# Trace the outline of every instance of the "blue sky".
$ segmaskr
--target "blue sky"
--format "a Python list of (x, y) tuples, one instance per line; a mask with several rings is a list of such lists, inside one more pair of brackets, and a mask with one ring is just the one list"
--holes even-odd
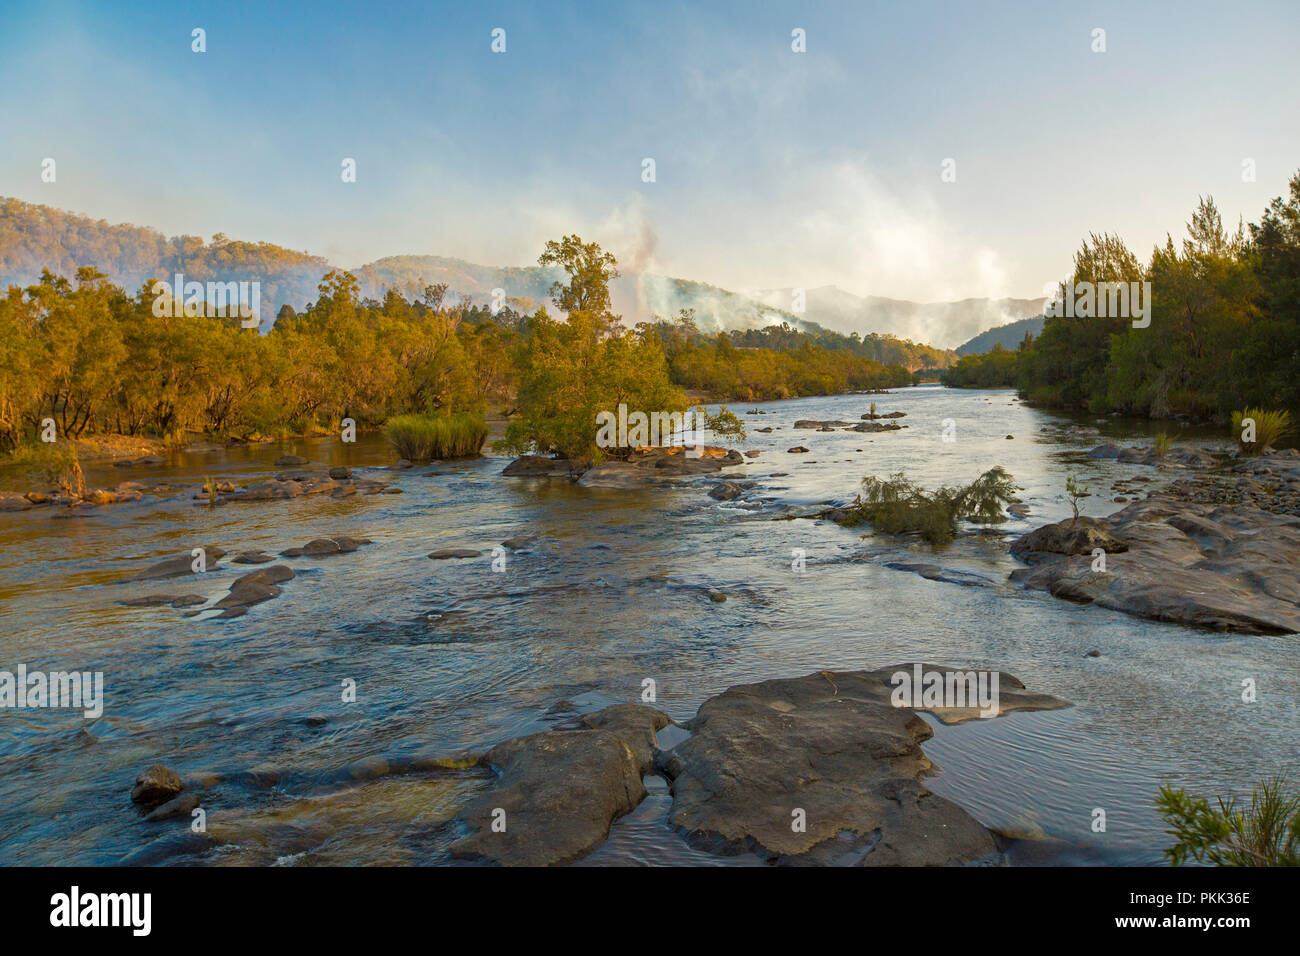
[[(1144, 259), (1168, 229), (1178, 235), (1200, 194), (1214, 194), (1227, 220), (1254, 219), (1300, 165), (1300, 4), (1276, 3), (545, 3), (17, 3), (5, 0), (0, 15), (0, 194), (176, 233), (268, 240), (352, 266), (389, 254), (441, 254), (496, 264), (533, 264), (545, 240), (572, 231), (604, 243), (628, 265), (739, 289), (834, 285), (855, 293), (932, 300), (988, 295), (1032, 296), (1063, 273), (1088, 231), (1116, 230)], [(56, 184), (39, 179), (45, 156), (58, 161)], [(194, 27), (207, 30), (207, 53), (190, 52)], [(357, 183), (341, 183), (340, 162), (357, 160)], [(791, 29), (806, 30), (807, 53), (791, 52)], [(506, 29), (506, 53), (491, 53), (491, 30)], [(1092, 29), (1106, 29), (1106, 53), (1092, 53)], [(657, 182), (641, 182), (643, 158), (655, 158)], [(956, 160), (957, 182), (940, 182), (941, 163)], [(1257, 182), (1242, 182), (1242, 160), (1256, 163)]]

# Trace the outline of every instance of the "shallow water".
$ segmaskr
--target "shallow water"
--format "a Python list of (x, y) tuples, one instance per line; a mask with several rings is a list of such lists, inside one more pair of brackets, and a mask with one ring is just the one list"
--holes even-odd
[[(326, 439), (173, 456), (159, 468), (86, 470), (88, 484), (269, 474), (278, 455), (292, 453), (395, 481), (405, 494), (207, 506), (185, 493), (72, 517), (50, 510), (0, 514), (0, 668), (104, 671), (105, 715), (91, 722), (68, 710), (0, 711), (0, 863), (110, 864), (169, 829), (143, 823), (128, 797), (136, 772), (159, 761), (186, 773), (277, 768), (286, 774), (273, 788), (226, 782), (204, 797), (211, 832), (239, 837), (213, 859), (236, 864), (444, 863), (452, 833), (445, 821), (486, 783), (480, 773), (387, 777), (344, 788), (326, 776), (360, 757), (479, 748), (615, 702), (639, 701), (644, 679), (655, 680), (660, 709), (686, 720), (703, 700), (734, 684), (828, 669), (876, 668), (911, 660), (999, 668), (1076, 706), (942, 728), (924, 749), (940, 770), (927, 784), (994, 828), (1066, 841), (1081, 862), (1158, 863), (1166, 839), (1151, 801), (1163, 781), (1208, 794), (1247, 793), (1263, 775), (1297, 769), (1297, 638), (1209, 634), (1068, 603), (1011, 585), (1007, 537), (1070, 514), (1062, 493), (1069, 473), (1094, 489), (1084, 510), (1097, 515), (1121, 508), (1103, 492), (1119, 477), (1149, 475), (1153, 488), (1172, 474), (1085, 457), (1098, 438), (1069, 439), (1043, 425), (1064, 420), (1024, 406), (1009, 392), (920, 388), (885, 395), (842, 396), (736, 406), (752, 432), (740, 446), (763, 454), (732, 472), (760, 482), (752, 500), (718, 504), (704, 494), (711, 477), (635, 492), (582, 489), (566, 483), (502, 477), (503, 457), (391, 471), (395, 455), (374, 435), (349, 446)], [(789, 511), (852, 498), (863, 475), (902, 472), (926, 485), (965, 482), (998, 463), (1012, 472), (1031, 511), (985, 535), (967, 534), (943, 552), (810, 520), (772, 521)], [(166, 607), (128, 608), (115, 602), (155, 592), (220, 595), (248, 567), (225, 564), (199, 579), (114, 583), (158, 560), (204, 545), (274, 552), (337, 533), (374, 539), (354, 555), (283, 560), (298, 572), (281, 596), (229, 621)], [(758, 863), (692, 851), (665, 823), (668, 799), (655, 779), (651, 796), (586, 863)], [(857, 420), (874, 400), (880, 412), (904, 410), (903, 432), (872, 434), (792, 430), (796, 418)], [(898, 559), (939, 563), (983, 576), (988, 587), (941, 583), (883, 565)], [(542, 537), (493, 573), (491, 548), (524, 532)], [(483, 549), (474, 561), (428, 561), (426, 553), (445, 546)], [(1259, 702), (1241, 703), (1242, 679), (1258, 681)], [(359, 701), (342, 704), (340, 686), (355, 679)], [(1113, 439), (1129, 434), (1125, 423), (1099, 425)], [(793, 548), (806, 552), (806, 571), (791, 570)], [(1106, 810), (1106, 832), (1092, 832), (1095, 808)], [(940, 440), (943, 420), (955, 422), (955, 442)]]

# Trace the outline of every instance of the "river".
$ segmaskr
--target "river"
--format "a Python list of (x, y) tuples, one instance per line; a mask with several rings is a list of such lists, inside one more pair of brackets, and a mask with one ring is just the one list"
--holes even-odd
[[(321, 782), (324, 774), (367, 756), (480, 748), (615, 702), (636, 702), (651, 677), (660, 709), (686, 720), (705, 699), (735, 684), (829, 669), (871, 669), (912, 660), (1004, 670), (1075, 707), (944, 727), (923, 748), (940, 770), (926, 783), (991, 827), (1064, 841), (1050, 862), (1158, 864), (1167, 839), (1151, 801), (1165, 781), (1206, 795), (1249, 792), (1262, 776), (1295, 768), (1300, 680), (1294, 636), (1221, 635), (1075, 605), (1009, 583), (1008, 537), (1071, 514), (1062, 494), (1069, 473), (1093, 489), (1084, 511), (1098, 516), (1121, 508), (1106, 491), (1114, 480), (1145, 474), (1157, 488), (1170, 474), (1085, 455), (1098, 438), (1072, 437), (1051, 426), (1071, 422), (1024, 405), (1011, 392), (918, 387), (884, 395), (849, 395), (734, 406), (751, 431), (739, 446), (762, 454), (731, 472), (759, 482), (750, 498), (721, 504), (706, 496), (708, 478), (630, 493), (500, 475), (508, 458), (493, 457), (400, 470), (381, 436), (362, 436), (352, 445), (324, 438), (172, 455), (163, 467), (87, 469), (87, 485), (110, 487), (125, 478), (191, 484), (185, 493), (71, 515), (50, 508), (0, 515), (0, 669), (103, 671), (106, 703), (98, 720), (65, 710), (0, 710), (0, 864), (111, 864), (164, 831), (142, 821), (128, 794), (136, 773), (159, 761), (186, 773), (276, 768), (287, 773), (269, 790), (227, 781), (203, 799), (211, 829), (242, 834), (207, 862), (300, 864), (449, 863), (447, 817), (486, 784), (481, 773), (385, 778), (352, 789)], [(1031, 513), (941, 550), (816, 521), (771, 519), (853, 496), (862, 477), (903, 471), (924, 485), (965, 483), (998, 463), (1013, 474)], [(231, 621), (167, 607), (124, 607), (120, 600), (160, 591), (220, 597), (244, 567), (224, 563), (195, 580), (116, 584), (149, 564), (203, 545), (274, 552), (337, 533), (374, 540), (353, 555), (283, 560), (297, 571), (280, 596)], [(266, 477), (285, 452), (394, 481), (404, 494), (209, 505), (189, 497), (206, 477)], [(754, 857), (717, 857), (691, 849), (665, 823), (669, 799), (661, 781), (586, 864), (756, 864)], [(796, 418), (857, 420), (874, 400), (880, 412), (905, 411), (904, 431), (875, 434), (793, 430)], [(987, 586), (958, 586), (884, 566), (898, 560), (937, 563), (987, 578)], [(491, 548), (521, 533), (541, 538), (493, 572)], [(429, 561), (427, 552), (452, 547), (483, 550), (475, 560)], [(1133, 423), (1085, 420), (1114, 440), (1133, 436)], [(1259, 702), (1241, 702), (1245, 678), (1258, 681)], [(356, 681), (357, 702), (340, 699), (345, 680)], [(1106, 831), (1093, 832), (1096, 808), (1106, 810)], [(791, 568), (796, 548), (805, 553), (805, 571)]]

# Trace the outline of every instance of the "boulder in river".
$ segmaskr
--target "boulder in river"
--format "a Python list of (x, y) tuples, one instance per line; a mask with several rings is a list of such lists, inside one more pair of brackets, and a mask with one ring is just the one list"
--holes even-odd
[(282, 591), (276, 584), (292, 579), (296, 574), (286, 565), (271, 565), (237, 578), (232, 584), (228, 594), (215, 603), (214, 607), (223, 609), (219, 617), (228, 618), (243, 616), (251, 606), (271, 599), (279, 595)]
[[(1300, 633), (1300, 517), (1272, 513), (1248, 506), (1225, 507), (1157, 495), (1131, 504), (1105, 519), (1088, 519), (1086, 538), (1063, 522), (1041, 528), (1015, 541), (1011, 551), (1031, 566), (1012, 573), (1011, 579), (1068, 600), (1094, 604), (1142, 617), (1217, 630), (1251, 633)], [(1105, 551), (1104, 571), (1092, 555), (1092, 545)]]
[(427, 557), (434, 560), (465, 559), (474, 558), (480, 556), (481, 552), (477, 550), (456, 548), (450, 548), (437, 550), (427, 555)]
[(507, 741), (492, 748), (480, 761), (498, 775), (493, 788), (461, 810), (456, 819), (473, 832), (452, 844), (452, 856), (512, 865), (535, 866), (563, 864), (582, 858), (604, 842), (613, 821), (634, 809), (647, 794), (642, 779), (653, 766), (656, 731), (672, 723), (664, 713), (642, 705), (616, 705), (580, 718), (576, 729), (546, 731)]
[(132, 802), (147, 805), (156, 805), (172, 799), (182, 791), (182, 782), (178, 772), (162, 764), (156, 764), (151, 766), (137, 776), (131, 794)]
[(528, 477), (571, 478), (581, 469), (569, 459), (530, 455), (523, 455), (508, 464), (501, 474), (512, 477)]

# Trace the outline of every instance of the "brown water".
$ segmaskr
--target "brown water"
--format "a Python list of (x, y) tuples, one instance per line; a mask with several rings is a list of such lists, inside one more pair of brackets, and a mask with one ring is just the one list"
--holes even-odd
[[(737, 471), (760, 483), (754, 500), (719, 504), (705, 496), (708, 478), (640, 492), (589, 490), (563, 483), (501, 477), (502, 457), (396, 471), (392, 452), (375, 436), (347, 445), (325, 439), (174, 456), (162, 468), (87, 470), (91, 486), (129, 479), (189, 483), (185, 494), (72, 515), (47, 509), (0, 515), (0, 669), (104, 671), (105, 713), (96, 721), (58, 710), (0, 711), (0, 863), (110, 864), (170, 829), (142, 822), (128, 795), (137, 771), (161, 761), (184, 773), (277, 770), (277, 786), (236, 775), (204, 796), (211, 834), (231, 842), (208, 861), (300, 864), (443, 863), (454, 831), (445, 821), (487, 782), (479, 772), (394, 776), (343, 786), (335, 774), (356, 759), (477, 748), (616, 702), (639, 701), (643, 678), (656, 680), (659, 707), (684, 720), (707, 698), (734, 684), (825, 669), (875, 668), (913, 659), (1003, 669), (1076, 707), (940, 728), (924, 749), (942, 770), (928, 784), (990, 826), (1067, 841), (1085, 862), (1158, 863), (1166, 839), (1151, 802), (1162, 781), (1210, 794), (1247, 793), (1262, 775), (1296, 769), (1300, 689), (1295, 637), (1221, 636), (1074, 605), (1008, 584), (1007, 537), (1070, 513), (1061, 495), (1069, 472), (1101, 492), (1116, 478), (1160, 471), (1085, 457), (1097, 439), (1068, 439), (1042, 426), (1061, 420), (1021, 405), (1010, 392), (917, 388), (882, 396), (837, 396), (757, 405), (744, 446), (763, 454)], [(966, 535), (936, 558), (929, 548), (818, 522), (770, 519), (853, 496), (863, 475), (904, 471), (927, 486), (968, 481), (998, 463), (1013, 473), (1032, 512), (989, 535)], [(223, 565), (196, 580), (114, 584), (155, 561), (204, 545), (275, 552), (335, 533), (370, 537), (376, 543), (348, 556), (283, 559), (298, 572), (279, 597), (232, 621), (117, 603), (143, 594), (199, 592), (215, 600), (246, 567)], [(189, 497), (205, 477), (269, 475), (284, 452), (394, 480), (406, 493), (336, 500), (314, 498), (210, 507)], [(656, 777), (651, 796), (586, 863), (755, 863), (691, 851), (665, 823), (669, 799)], [(793, 431), (795, 418), (857, 420), (870, 404), (906, 412), (907, 429), (893, 434)], [(896, 560), (935, 561), (988, 579), (980, 588), (935, 582), (883, 565)], [(494, 574), (489, 549), (523, 532), (542, 539)], [(429, 561), (424, 555), (444, 546), (483, 549), (475, 561)], [(1258, 680), (1259, 703), (1240, 702), (1241, 680)], [(1093, 515), (1121, 508), (1101, 494), (1085, 502)], [(357, 681), (358, 702), (342, 704), (340, 683)], [(1107, 810), (1107, 832), (1091, 832), (1094, 807)], [(792, 548), (806, 551), (806, 572), (791, 571)], [(954, 419), (956, 441), (940, 441), (943, 420)], [(1125, 437), (1126, 426), (1108, 423), (1107, 437)]]

